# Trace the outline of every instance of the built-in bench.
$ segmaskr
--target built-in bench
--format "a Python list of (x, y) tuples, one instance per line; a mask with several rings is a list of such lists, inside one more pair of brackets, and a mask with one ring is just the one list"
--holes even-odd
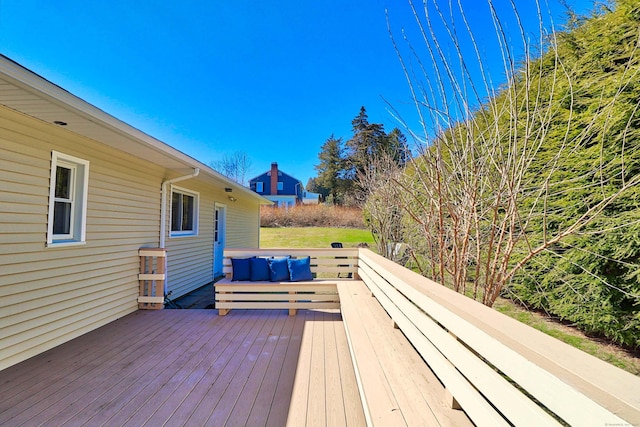
[[(441, 385), (444, 389), (442, 399), (450, 408), (461, 408), (475, 425), (497, 426), (501, 425), (540, 426), (568, 424), (578, 426), (633, 425), (640, 423), (640, 379), (466, 297), (444, 287), (367, 250), (361, 250), (358, 259), (360, 281), (365, 285), (358, 288), (339, 285), (342, 315), (361, 388), (362, 398), (374, 424), (383, 417), (393, 417), (394, 405), (403, 413), (406, 425), (429, 425), (433, 423), (410, 422), (411, 395), (406, 396), (409, 386), (407, 377), (417, 378), (424, 375), (419, 364), (411, 361), (399, 366), (395, 358), (406, 357), (403, 350), (394, 351), (391, 341), (379, 340), (383, 332), (389, 335), (390, 323), (400, 329), (413, 348), (439, 380), (437, 384), (417, 386), (417, 392), (431, 393)], [(375, 317), (366, 313), (375, 311), (376, 304), (385, 309), (387, 315)], [(428, 411), (438, 407), (417, 402), (415, 411)]]
[[(366, 249), (307, 249), (255, 250), (225, 250), (225, 271), (230, 277), (232, 257), (271, 256), (311, 257), (315, 279), (309, 282), (277, 283), (233, 282), (228, 278), (216, 284), (217, 308), (226, 311), (237, 308), (323, 308), (324, 302), (340, 308), (361, 397), (369, 425), (476, 425), (481, 426), (526, 425), (640, 425), (640, 379), (423, 277)], [(331, 301), (318, 301), (317, 295), (334, 295)]]
[[(290, 315), (295, 315), (298, 309), (340, 309), (337, 281), (353, 279), (357, 274), (357, 249), (339, 248), (326, 249), (225, 249), (223, 265), (225, 278), (215, 283), (214, 288), (216, 307), (220, 315), (226, 315), (231, 309), (288, 309)], [(310, 256), (310, 270), (314, 277), (312, 281), (233, 281), (233, 266), (232, 259), (238, 259), (256, 257), (268, 258), (289, 257), (296, 259)]]
[(383, 426), (434, 426), (438, 425), (459, 426), (469, 426), (473, 425), (465, 413), (446, 403), (444, 387), (415, 350), (402, 332), (393, 326), (393, 322), (365, 284), (360, 281), (338, 283), (342, 317), (352, 358), (364, 411), (368, 425)]

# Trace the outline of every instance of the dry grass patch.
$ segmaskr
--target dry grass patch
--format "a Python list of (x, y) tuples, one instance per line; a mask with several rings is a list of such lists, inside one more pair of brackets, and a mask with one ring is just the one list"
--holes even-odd
[(336, 206), (316, 205), (300, 205), (295, 207), (285, 208), (275, 208), (268, 206), (261, 207), (261, 227), (275, 228), (276, 227), (316, 227), (349, 228), (366, 229), (361, 209)]

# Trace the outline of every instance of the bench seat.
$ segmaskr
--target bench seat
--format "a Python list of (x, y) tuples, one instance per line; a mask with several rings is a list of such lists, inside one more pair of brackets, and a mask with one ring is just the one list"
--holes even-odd
[(266, 282), (232, 281), (228, 279), (223, 279), (214, 285), (216, 306), (220, 315), (224, 316), (232, 309), (289, 309), (289, 315), (295, 315), (298, 309), (340, 309), (340, 302), (337, 290), (337, 282), (333, 280), (316, 279), (312, 281), (294, 282)]
[[(289, 315), (295, 315), (298, 309), (340, 309), (340, 303), (336, 283), (345, 280), (353, 280), (357, 278), (357, 263), (358, 249), (337, 248), (325, 249), (258, 249), (228, 248), (224, 250), (223, 265), (224, 278), (214, 284), (215, 307), (219, 310), (219, 315), (225, 315), (232, 309), (289, 309)], [(280, 257), (303, 258), (310, 257), (310, 269), (314, 280), (295, 282), (290, 281), (280, 282), (258, 281), (231, 281), (233, 274), (233, 258), (270, 257)]]
[(359, 281), (337, 283), (341, 302), (341, 312), (366, 418), (369, 425), (409, 426), (440, 425), (471, 426), (471, 422), (464, 412), (453, 408), (444, 400), (445, 392), (444, 387), (399, 329), (395, 328), (392, 320), (365, 284)]

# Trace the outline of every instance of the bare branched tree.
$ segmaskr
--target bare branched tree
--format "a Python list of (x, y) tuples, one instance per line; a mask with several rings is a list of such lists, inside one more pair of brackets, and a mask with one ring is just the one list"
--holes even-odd
[(221, 159), (211, 163), (211, 167), (230, 179), (243, 185), (247, 185), (248, 173), (251, 171), (252, 163), (247, 153), (241, 151), (237, 151), (230, 154), (225, 154)]
[[(495, 49), (500, 55), (504, 85), (494, 88), (489, 62), (483, 55), (489, 48), (480, 45), (461, 0), (446, 1), (424, 0), (419, 6), (408, 0), (420, 43), (414, 46), (408, 31), (402, 30), (402, 46), (388, 18), (390, 34), (404, 70), (422, 128), (408, 128), (409, 133), (421, 141), (420, 152), (406, 172), (400, 175), (393, 174), (394, 198), (410, 225), (404, 237), (421, 256), (416, 260), (422, 273), (458, 291), (491, 305), (519, 271), (540, 254), (548, 252), (570, 236), (595, 223), (612, 203), (638, 184), (640, 176), (627, 170), (626, 134), (633, 119), (621, 124), (616, 108), (625, 89), (637, 79), (638, 68), (629, 67), (615, 87), (602, 87), (600, 97), (586, 115), (580, 109), (577, 77), (559, 53), (559, 43), (553, 27), (546, 33), (543, 23), (551, 21), (536, 0), (539, 38), (532, 42), (514, 0), (509, 1), (511, 12), (507, 18), (499, 16), (493, 0), (485, 1), (486, 25), (492, 25), (495, 31)], [(585, 152), (593, 155), (593, 169), (580, 177), (572, 173), (572, 165), (585, 161)], [(369, 205), (383, 206), (388, 203), (385, 185), (381, 190)], [(579, 195), (570, 207), (559, 202), (559, 196), (574, 193)], [(518, 34), (506, 33), (506, 19)], [(479, 13), (480, 1), (474, 4), (474, 14)], [(380, 216), (373, 206), (368, 209)], [(632, 59), (638, 55), (633, 49)]]
[(398, 188), (397, 181), (401, 178), (403, 171), (403, 166), (399, 165), (397, 160), (390, 152), (384, 152), (370, 159), (368, 166), (359, 173), (355, 181), (365, 200), (363, 207), (364, 216), (368, 226), (372, 232), (376, 245), (377, 252), (388, 258), (397, 262), (403, 261), (405, 254), (405, 249), (402, 245), (404, 240), (402, 226), (403, 208), (398, 202)]

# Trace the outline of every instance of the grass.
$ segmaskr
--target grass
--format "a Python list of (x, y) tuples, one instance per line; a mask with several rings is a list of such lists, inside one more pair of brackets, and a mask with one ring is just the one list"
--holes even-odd
[(374, 246), (373, 236), (370, 231), (361, 229), (349, 228), (305, 227), (267, 228), (262, 227), (260, 231), (260, 248), (330, 248), (332, 242), (341, 242), (344, 247), (355, 247), (365, 242), (370, 248)]
[(529, 311), (506, 299), (499, 298), (494, 305), (494, 309), (542, 332), (596, 357), (635, 375), (640, 375), (640, 358), (634, 356), (631, 352), (614, 345), (598, 339), (589, 337), (576, 328), (560, 323), (540, 313)]

